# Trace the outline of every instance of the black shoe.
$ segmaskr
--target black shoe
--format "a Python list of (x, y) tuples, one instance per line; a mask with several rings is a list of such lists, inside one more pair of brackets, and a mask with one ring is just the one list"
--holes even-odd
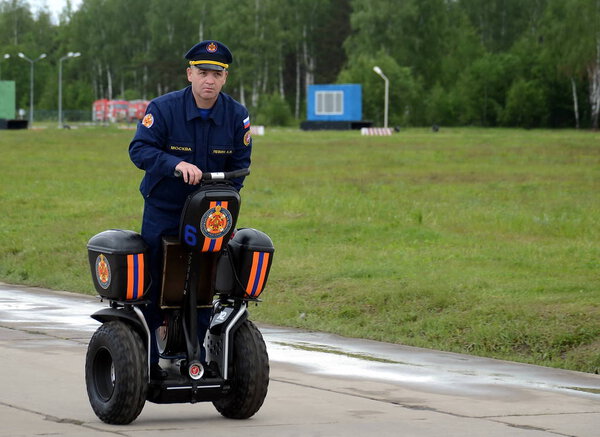
[(150, 367), (150, 378), (153, 380), (163, 380), (167, 379), (168, 375), (168, 373), (166, 370), (162, 369), (158, 363), (152, 363)]

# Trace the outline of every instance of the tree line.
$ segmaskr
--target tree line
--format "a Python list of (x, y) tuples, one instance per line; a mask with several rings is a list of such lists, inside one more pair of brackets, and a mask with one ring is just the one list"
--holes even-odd
[[(217, 39), (227, 44), (235, 55), (225, 90), (249, 108), (257, 124), (294, 124), (305, 117), (306, 87), (311, 84), (336, 83), (357, 83), (363, 85), (363, 119), (383, 124), (384, 81), (372, 71), (376, 64), (390, 80), (390, 125), (453, 125), (598, 128), (600, 109), (600, 0), (221, 0), (212, 3), (205, 0), (83, 0), (76, 11), (69, 2), (55, 23), (48, 9), (33, 13), (26, 0), (0, 0), (0, 79), (16, 81), (18, 108), (29, 108), (29, 63), (17, 57), (20, 51), (33, 60), (45, 52), (47, 57), (35, 63), (35, 109), (57, 109), (58, 69), (62, 66), (63, 108), (89, 110), (97, 98), (149, 99), (186, 86), (184, 53), (195, 43), (204, 39)], [(81, 57), (59, 60), (70, 52), (81, 52)]]

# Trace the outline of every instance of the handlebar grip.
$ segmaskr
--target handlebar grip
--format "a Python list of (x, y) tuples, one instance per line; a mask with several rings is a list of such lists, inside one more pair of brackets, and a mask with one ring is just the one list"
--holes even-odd
[[(244, 169), (240, 169), (228, 172), (202, 172), (202, 180), (228, 180), (240, 177), (249, 175), (250, 171), (249, 167)], [(174, 170), (174, 177), (178, 178), (182, 177), (182, 172), (178, 170)]]
[(202, 179), (204, 179), (204, 175), (207, 175), (207, 179), (225, 179), (227, 180), (232, 179), (239, 178), (243, 176), (247, 176), (251, 173), (249, 168), (242, 168), (238, 170), (228, 171), (224, 173), (202, 173)]

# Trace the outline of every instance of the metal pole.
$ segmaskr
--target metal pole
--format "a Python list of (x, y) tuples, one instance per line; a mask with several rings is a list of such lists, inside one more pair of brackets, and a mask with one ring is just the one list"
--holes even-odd
[(64, 127), (63, 126), (62, 101), (62, 61), (66, 59), (71, 58), (77, 57), (81, 55), (79, 52), (74, 53), (70, 52), (65, 56), (61, 57), (59, 60), (58, 86), (58, 128)]
[(373, 71), (380, 76), (384, 80), (385, 84), (384, 108), (384, 128), (388, 128), (388, 121), (389, 99), (389, 81), (379, 66), (373, 66)]
[(62, 128), (62, 62), (64, 58), (64, 57), (59, 59), (58, 85), (58, 128)]
[(30, 73), (30, 123), (30, 127), (32, 127), (34, 119), (33, 109), (34, 107), (34, 79), (33, 81), (34, 75), (34, 62), (31, 62)]
[(388, 119), (389, 99), (389, 82), (388, 78), (384, 76), (385, 84), (385, 93), (384, 114), (384, 128), (388, 128)]
[(19, 52), (18, 55), (21, 58), (26, 60), (31, 63), (30, 72), (30, 114), (29, 125), (31, 128), (34, 120), (34, 63), (46, 57), (45, 53), (40, 55), (37, 59), (33, 60), (29, 58), (21, 52)]

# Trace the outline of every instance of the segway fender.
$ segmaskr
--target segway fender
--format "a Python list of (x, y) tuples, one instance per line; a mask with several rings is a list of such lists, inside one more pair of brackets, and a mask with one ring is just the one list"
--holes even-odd
[(91, 315), (92, 318), (102, 323), (117, 320), (123, 321), (125, 323), (134, 325), (135, 328), (140, 330), (145, 331), (143, 326), (136, 313), (119, 309), (113, 308), (105, 308), (98, 311)]
[(241, 309), (232, 307), (227, 307), (222, 309), (219, 313), (215, 315), (211, 321), (210, 328), (210, 333), (214, 335), (222, 335), (224, 332), (233, 333), (237, 328), (247, 317), (247, 310), (245, 307)]
[(231, 362), (233, 351), (232, 346), (234, 333), (247, 318), (247, 305), (244, 303), (236, 307), (226, 307), (213, 317), (206, 341), (207, 347), (206, 351), (208, 364), (212, 361), (217, 362), (222, 372), (222, 376), (226, 381), (229, 377), (229, 363)]
[(91, 315), (92, 318), (102, 323), (113, 321), (120, 321), (132, 327), (139, 334), (146, 345), (148, 354), (147, 358), (148, 366), (148, 378), (150, 378), (149, 361), (150, 363), (150, 331), (142, 312), (139, 308), (133, 307), (132, 311), (114, 308), (103, 308)]

